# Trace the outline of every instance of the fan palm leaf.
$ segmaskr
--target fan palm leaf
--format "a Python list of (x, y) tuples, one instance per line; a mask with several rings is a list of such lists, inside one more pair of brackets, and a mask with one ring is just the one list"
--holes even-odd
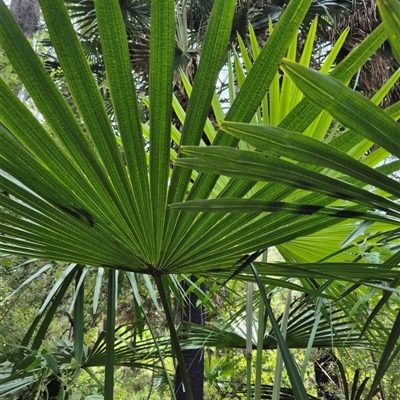
[[(3, 45), (46, 121), (46, 127), (40, 124), (6, 87), (2, 91), (3, 148), (2, 155), (2, 188), (10, 197), (2, 196), (2, 202), (10, 212), (4, 212), (3, 229), (7, 236), (2, 236), (2, 250), (28, 254), (20, 239), (26, 241), (32, 255), (40, 257), (152, 273), (156, 270), (172, 273), (181, 272), (181, 267), (191, 260), (190, 272), (200, 271), (213, 255), (202, 246), (193, 247), (194, 234), (199, 240), (207, 230), (191, 215), (166, 210), (166, 203), (183, 198), (192, 173), (175, 168), (170, 178), (170, 129), (171, 97), (172, 51), (165, 59), (166, 49), (172, 47), (173, 38), (172, 5), (170, 13), (171, 27), (168, 40), (163, 30), (159, 46), (153, 53), (163, 58), (154, 58), (150, 94), (150, 161), (148, 177), (146, 155), (134, 86), (131, 75), (123, 24), (117, 7), (98, 11), (99, 27), (104, 39), (104, 52), (111, 95), (118, 125), (118, 141), (110, 123), (85, 58), (63, 5), (48, 6), (44, 3), (42, 7), (59, 58), (84, 125), (77, 121), (10, 16), (5, 18), (1, 28)], [(200, 68), (187, 112), (181, 140), (183, 144), (198, 143), (214, 91), (214, 82), (224, 59), (226, 42), (221, 39), (219, 48), (214, 47), (214, 38), (229, 35), (229, 22), (225, 22), (227, 6), (220, 7), (211, 22), (202, 57), (204, 67)], [(286, 22), (300, 22), (301, 16), (292, 10), (280, 26), (259, 61), (269, 66), (271, 80), (275, 72), (272, 66), (292, 37)], [(253, 93), (257, 79), (248, 79), (248, 89), (243, 88), (231, 112), (237, 115), (236, 119), (250, 118), (258, 102), (246, 103), (246, 93)], [(190, 196), (199, 196), (213, 189), (215, 178), (200, 177), (190, 188)], [(219, 229), (207, 240), (226, 248), (231, 240), (224, 239), (225, 233)], [(222, 264), (227, 267), (248, 249), (241, 245)], [(208, 269), (214, 269), (219, 260), (214, 260)], [(41, 231), (43, 242), (35, 232), (36, 228)], [(118, 143), (122, 143), (124, 154), (123, 158)], [(251, 233), (248, 227), (242, 225), (242, 230)], [(10, 14), (2, 5), (5, 16)], [(112, 16), (115, 24), (107, 23)], [(266, 65), (259, 65), (264, 73)], [(165, 17), (156, 15), (156, 21)], [(279, 37), (279, 30), (286, 34)], [(219, 141), (222, 133), (214, 140)]]
[[(155, 277), (171, 328), (174, 323), (168, 310), (168, 299), (163, 288), (165, 275), (184, 273), (229, 278), (237, 269), (236, 263), (248, 253), (310, 234), (338, 223), (338, 216), (379, 220), (391, 229), (398, 224), (399, 204), (389, 196), (398, 194), (398, 183), (390, 185), (386, 178), (381, 180), (383, 194), (365, 189), (367, 185), (378, 183), (376, 173), (360, 182), (364, 169), (354, 167), (355, 172), (342, 179), (340, 175), (324, 176), (322, 166), (309, 167), (272, 156), (268, 158), (250, 144), (247, 151), (234, 149), (244, 143), (226, 132), (227, 123), (216, 132), (208, 125), (209, 132), (213, 135), (210, 148), (188, 148), (200, 144), (215, 91), (215, 84), (225, 58), (236, 1), (216, 1), (211, 15), (177, 150), (171, 148), (172, 131), (171, 126), (175, 23), (174, 1), (152, 1), (151, 6), (149, 97), (149, 123), (143, 127), (133, 77), (124, 21), (118, 1), (95, 1), (98, 28), (116, 124), (112, 124), (63, 1), (42, 0), (40, 5), (79, 117), (73, 113), (19, 29), (3, 2), (0, 7), (3, 18), (0, 27), (0, 41), (15, 69), (31, 96), (43, 119), (39, 122), (2, 81), (0, 91), (0, 137), (3, 145), (0, 156), (1, 220), (0, 250), (47, 259), (72, 262), (69, 272), (79, 270), (81, 265), (109, 268), (109, 292), (114, 294), (116, 270), (149, 274)], [(384, 28), (379, 28), (332, 72), (332, 78), (317, 75), (287, 60), (283, 61), (285, 72), (311, 98), (296, 101), (275, 119), (282, 129), (302, 133), (311, 123), (328, 128), (330, 121), (326, 113), (319, 117), (321, 105), (350, 128), (345, 137), (355, 141), (350, 149), (338, 139), (337, 149), (348, 152), (361, 142), (357, 134), (378, 142), (388, 151), (398, 154), (398, 144), (394, 138), (399, 133), (393, 114), (385, 114), (333, 81), (333, 77), (346, 83), (387, 36)], [(264, 114), (259, 111), (268, 91), (283, 103), (286, 96), (280, 96), (277, 67), (291, 44), (312, 0), (291, 1), (241, 85), (224, 120), (244, 123)], [(245, 199), (251, 194), (256, 198), (276, 205), (283, 200), (287, 206), (266, 214), (261, 209), (239, 216), (233, 213), (222, 215), (198, 212), (181, 212), (194, 201), (217, 197), (216, 200)], [(107, 333), (106, 394), (112, 397), (112, 372), (115, 356), (111, 350), (115, 342), (113, 322), (116, 295), (110, 295)], [(331, 89), (347, 102), (348, 110), (337, 104), (320, 103), (311, 82), (314, 78), (320, 81), (325, 100)], [(200, 155), (204, 152), (214, 167), (205, 174), (196, 172), (197, 166), (184, 153)], [(47, 307), (54, 309), (71, 281), (73, 274), (67, 273)], [(55, 313), (49, 311), (41, 325), (38, 318), (32, 329), (39, 325), (39, 332), (34, 339), (34, 347), (39, 346), (49, 319)], [(299, 213), (297, 203), (318, 208), (327, 212)], [(257, 160), (251, 170), (242, 170), (242, 159)], [(334, 150), (327, 152), (333, 165), (341, 164)], [(352, 200), (355, 205), (348, 209), (334, 199)], [(265, 158), (274, 171), (265, 179)], [(179, 358), (179, 343), (172, 333), (173, 348)], [(179, 156), (171, 169), (171, 151)], [(370, 123), (357, 115), (367, 115)], [(261, 177), (268, 183), (257, 184)], [(149, 144), (142, 138), (147, 132)], [(185, 201), (184, 205), (166, 206)], [(300, 189), (318, 192), (309, 194)]]

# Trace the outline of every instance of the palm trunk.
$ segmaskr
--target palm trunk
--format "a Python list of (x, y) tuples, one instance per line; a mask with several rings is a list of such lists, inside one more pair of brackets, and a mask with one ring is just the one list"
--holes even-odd
[(317, 391), (319, 398), (327, 400), (339, 400), (339, 398), (335, 392), (335, 386), (339, 389), (339, 379), (334, 370), (336, 357), (331, 350), (322, 350), (318, 358), (314, 363), (314, 369), (317, 387)]
[(38, 28), (40, 15), (40, 12), (38, 0), (11, 0), (10, 10), (15, 18), (26, 37), (31, 38)]
[[(185, 366), (188, 373), (189, 380), (191, 387), (194, 400), (203, 400), (204, 396), (204, 358), (203, 349), (191, 349), (189, 350), (184, 350), (183, 354), (185, 361)], [(184, 310), (182, 310), (182, 322), (192, 322), (200, 325), (204, 325), (204, 311), (202, 306), (196, 308), (196, 305), (198, 298), (192, 291), (186, 299)], [(186, 400), (185, 390), (182, 384), (181, 372), (178, 366), (177, 368), (175, 378), (175, 391), (177, 400)], [(184, 290), (187, 290), (188, 285), (185, 281), (182, 285)], [(190, 335), (190, 330), (186, 329), (184, 333), (186, 335)], [(196, 282), (196, 277), (192, 276), (191, 281)]]

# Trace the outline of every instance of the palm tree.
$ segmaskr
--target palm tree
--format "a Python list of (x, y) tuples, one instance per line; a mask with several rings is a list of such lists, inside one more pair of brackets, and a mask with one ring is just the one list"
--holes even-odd
[[(398, 155), (396, 109), (389, 109), (387, 114), (366, 100), (356, 97), (342, 85), (289, 61), (283, 61), (284, 78), (290, 75), (311, 100), (302, 99), (299, 91), (292, 105), (281, 109), (280, 127), (307, 134), (301, 135), (286, 133), (294, 147), (288, 154), (284, 145), (268, 139), (267, 111), (271, 115), (273, 92), (277, 93), (277, 66), (293, 39), (310, 4), (309, 0), (291, 2), (246, 77), (227, 114), (214, 107), (221, 130), (216, 131), (207, 119), (219, 71), (225, 57), (235, 6), (235, 1), (215, 1), (187, 110), (181, 134), (171, 128), (175, 22), (174, 1), (153, 1), (151, 5), (149, 95), (149, 125), (142, 125), (132, 75), (126, 32), (118, 2), (96, 2), (96, 12), (107, 76), (117, 127), (116, 132), (109, 120), (88, 64), (62, 1), (42, 0), (41, 6), (51, 37), (80, 117), (74, 116), (2, 2), (0, 6), (4, 18), (0, 32), (1, 44), (44, 118), (45, 124), (39, 123), (1, 80), (0, 84), (2, 163), (1, 189), (9, 196), (1, 196), (2, 230), (0, 245), (2, 251), (73, 263), (60, 281), (55, 296), (47, 305), (49, 312), (39, 329), (33, 345), (39, 347), (43, 332), (62, 294), (83, 265), (105, 268), (108, 272), (108, 310), (105, 340), (105, 399), (112, 398), (115, 336), (114, 332), (117, 271), (151, 275), (156, 282), (171, 333), (172, 353), (179, 362), (187, 399), (192, 396), (166, 290), (166, 279), (173, 274), (208, 276), (224, 280), (234, 278), (257, 281), (297, 399), (308, 398), (265, 294), (263, 284), (270, 282), (270, 265), (253, 266), (253, 257), (248, 254), (326, 229), (344, 218), (364, 219), (383, 224), (389, 238), (398, 223), (399, 205), (392, 199), (400, 192), (398, 183), (386, 177), (397, 164), (374, 171), (376, 158), (359, 163), (353, 153), (365, 148), (368, 142), (356, 135), (361, 135), (382, 145), (382, 159), (390, 152)], [(385, 31), (381, 27), (331, 72), (333, 77), (346, 82), (385, 39)], [(372, 279), (396, 282), (396, 265), (378, 266), (366, 263), (351, 277), (344, 275), (344, 280), (366, 282)], [(301, 266), (287, 265), (292, 277), (314, 272), (313, 280), (303, 279), (302, 285), (316, 295), (322, 285), (310, 286), (314, 279), (336, 281), (329, 265), (319, 264), (318, 275), (311, 265)], [(322, 142), (333, 119), (325, 112), (314, 130), (306, 127), (319, 116), (320, 105), (351, 129), (327, 145)], [(83, 329), (75, 334), (75, 357), (80, 364), (83, 359)], [(332, 90), (351, 105), (344, 110), (340, 102), (325, 99)], [(396, 319), (387, 348), (390, 356), (397, 338)], [(305, 146), (325, 155), (316, 159), (299, 150)], [(275, 154), (314, 166), (307, 168), (294, 162), (285, 163)], [(282, 85), (281, 106), (288, 100), (287, 83)], [(204, 130), (212, 147), (199, 146)], [(324, 167), (339, 171), (331, 177), (320, 174)], [(367, 184), (380, 188), (383, 194), (363, 189)], [(178, 155), (171, 147), (171, 139), (181, 144)], [(77, 326), (82, 326), (80, 308), (76, 302)], [(313, 79), (320, 83), (321, 93), (315, 94)], [(267, 125), (246, 125), (252, 118)], [(142, 134), (148, 135), (150, 149), (148, 153)], [(286, 275), (282, 265), (273, 276)], [(344, 160), (349, 169), (338, 168)], [(253, 142), (254, 129), (260, 141)], [(197, 174), (198, 168), (212, 174)], [(199, 156), (194, 161), (184, 154)], [(224, 215), (209, 212), (222, 209)], [(356, 205), (347, 207), (349, 199)]]
[[(345, 57), (352, 48), (358, 44), (380, 24), (381, 19), (376, 0), (369, 0), (367, 1), (353, 1), (348, 14), (340, 16), (333, 16), (334, 23), (330, 29), (323, 29), (320, 34), (331, 42), (335, 42), (344, 28), (350, 28), (348, 37), (343, 46), (340, 57)], [(390, 44), (387, 40), (374, 55), (360, 70), (357, 79), (354, 83), (364, 94), (370, 97), (387, 81), (394, 71), (400, 67), (392, 52)], [(397, 82), (384, 100), (385, 105), (390, 105), (400, 100), (400, 86)]]
[[(205, 33), (204, 21), (208, 20), (212, 5), (194, 2), (187, 8), (186, 2), (183, 7), (180, 1), (176, 3), (177, 29), (175, 52), (176, 58), (175, 62), (176, 70), (182, 67), (193, 83), (193, 81), (200, 53), (201, 36)], [(328, 18), (319, 18), (318, 36), (334, 43), (333, 36), (337, 39), (346, 26), (350, 26), (349, 36), (340, 51), (339, 61), (343, 56), (344, 51), (347, 55), (350, 48), (349, 44), (357, 35), (359, 29), (355, 29), (353, 21), (355, 16), (362, 12), (365, 5), (346, 1), (334, 3), (328, 2), (313, 2), (302, 24), (303, 32), (307, 30), (315, 15), (322, 15)], [(236, 7), (231, 34), (231, 43), (236, 45), (237, 37), (233, 34), (238, 31), (248, 43), (247, 29), (247, 20), (252, 24), (258, 42), (263, 42), (267, 39), (268, 23), (269, 19), (278, 20), (286, 5), (279, 1), (265, 2), (257, 2), (239, 2)], [(140, 72), (142, 81), (146, 83), (148, 72), (148, 47), (149, 41), (145, 40), (141, 45), (141, 50), (135, 50), (139, 57), (135, 62), (135, 52), (131, 52), (133, 68)], [(193, 371), (193, 382), (198, 382), (197, 376), (202, 374), (201, 352), (187, 350), (190, 366), (189, 377)], [(196, 298), (186, 300), (186, 311), (183, 316), (183, 321), (190, 315), (192, 320), (205, 322), (201, 316), (203, 310), (190, 306), (196, 303)], [(393, 72), (393, 68), (382, 67), (385, 73), (371, 75), (382, 78), (375, 84), (374, 91), (381, 87)], [(79, 11), (79, 15), (90, 15), (90, 25), (87, 21), (84, 25), (92, 28), (85, 31), (93, 36), (95, 23), (95, 14)], [(369, 61), (361, 70), (361, 82), (367, 82), (365, 74), (371, 77), (369, 65), (373, 66), (377, 63)], [(377, 25), (377, 20), (373, 18), (377, 11), (369, 10), (369, 18), (358, 18), (359, 21), (369, 21), (374, 20), (374, 25), (366, 29), (370, 33)], [(175, 91), (180, 103), (185, 109), (188, 99), (186, 94), (183, 90), (179, 89)], [(131, 2), (131, 7), (121, 6), (127, 16), (135, 10)], [(244, 55), (251, 44), (247, 43), (247, 48), (238, 48)], [(175, 115), (175, 124), (178, 129), (182, 126)], [(386, 98), (385, 102), (396, 89), (396, 84)], [(209, 117), (215, 122), (215, 115), (210, 111)], [(126, 30), (134, 34), (135, 29), (131, 26)], [(356, 13), (350, 13), (346, 12), (350, 7), (353, 12), (356, 6)], [(208, 144), (207, 136), (203, 134), (203, 140)], [(74, 16), (79, 8), (75, 6), (73, 10)], [(126, 22), (136, 19), (125, 17)], [(177, 88), (182, 86), (177, 78)], [(195, 372), (195, 366), (200, 368), (199, 372)], [(140, 26), (145, 26), (143, 17)], [(200, 359), (195, 360), (194, 354)], [(372, 55), (375, 59), (378, 53)], [(366, 27), (362, 26), (364, 32)], [(182, 388), (179, 382), (178, 387)]]
[[(201, 53), (201, 49), (214, 0), (201, 1), (197, 0), (175, 0), (176, 24), (175, 47), (175, 76), (177, 85), (180, 86), (179, 69), (182, 69), (191, 80), (193, 79)], [(147, 88), (149, 72), (150, 36), (150, 2), (146, 0), (120, 0), (120, 5), (130, 50), (132, 67), (142, 90)], [(267, 37), (269, 19), (276, 23), (286, 6), (279, 1), (237, 1), (231, 29), (230, 41), (231, 45), (237, 46), (237, 33), (243, 37), (247, 36), (247, 25), (251, 23), (259, 41), (264, 43)], [(85, 1), (75, 0), (64, 0), (75, 25), (82, 45), (92, 65), (93, 72), (99, 75), (99, 79), (104, 79), (104, 66), (94, 4), (94, 0)], [(334, 17), (345, 13), (351, 5), (349, 0), (340, 0), (336, 2), (313, 1), (301, 26), (306, 32), (315, 15)], [(48, 67), (55, 68), (59, 66), (57, 60), (49, 59), (46, 63)], [(320, 22), (323, 26), (330, 25), (326, 18), (321, 18)], [(51, 41), (43, 40), (45, 44), (51, 46)]]

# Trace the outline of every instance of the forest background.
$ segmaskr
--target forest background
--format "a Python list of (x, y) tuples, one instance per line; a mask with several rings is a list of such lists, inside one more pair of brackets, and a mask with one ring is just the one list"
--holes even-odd
[[(143, 164), (150, 163), (151, 221), (145, 218), (146, 207), (129, 205), (143, 229), (116, 221), (124, 212), (112, 209), (109, 215), (68, 185), (75, 183), (69, 180), (55, 197), (43, 181), (36, 187), (30, 179), (35, 164), (31, 158), (22, 161), (15, 139), (47, 171), (59, 165), (38, 155), (38, 137), (30, 142), (21, 132), (35, 125), (16, 103), (16, 97), (48, 132), (57, 132), (56, 123), (46, 112), (56, 112), (44, 101), (39, 89), (28, 86), (37, 78), (32, 58), (11, 50), (27, 38), (81, 129), (81, 138), (90, 137), (100, 155), (99, 138), (93, 135), (96, 118), (86, 115), (82, 82), (67, 73), (80, 69), (61, 60), (68, 56), (57, 41), (51, 8), (44, 0), (50, 31), (35, 1), (11, 1), (11, 8), (24, 33), (18, 38), (11, 21), (2, 15), (1, 81), (8, 86), (8, 93), (3, 85), (1, 138), (7, 145), (2, 149), (2, 256), (1, 279), (2, 396), (21, 398), (399, 398), (398, 145), (388, 132), (399, 135), (399, 79), (396, 20), (388, 31), (380, 27), (381, 18), (374, 2), (294, 2), (290, 7), (280, 2), (151, 2), (122, 0), (107, 12), (119, 12), (117, 32), (107, 31), (107, 17), (102, 32), (98, 15), (106, 15), (99, 4), (95, 15), (93, 1), (57, 1), (58, 7), (66, 5), (117, 149), (98, 163), (108, 168), (122, 161), (128, 166), (133, 149), (122, 133), (125, 130), (122, 114), (134, 104), (112, 92), (133, 74), (139, 104), (136, 120), (140, 125)], [(293, 82), (313, 100), (313, 93), (296, 81), (297, 71), (289, 60), (333, 74), (361, 42), (367, 43), (348, 77), (336, 76), (386, 111), (385, 118), (373, 108), (372, 118), (383, 124), (380, 128), (363, 125), (361, 118), (342, 116), (343, 109), (330, 107), (320, 100), (329, 113), (315, 116), (310, 126), (294, 128), (296, 119), (287, 117), (301, 104), (302, 95)], [(267, 174), (259, 157), (261, 151), (312, 167), (288, 180), (288, 168), (283, 176)], [(279, 53), (287, 53), (289, 59), (279, 74), (271, 66), (249, 74), (267, 43), (282, 34)], [(273, 76), (254, 108), (233, 119), (235, 105), (254, 97), (245, 82), (263, 79), (269, 67)], [(188, 147), (185, 151), (196, 158), (175, 160), (182, 144), (198, 144), (195, 140), (181, 139), (194, 128), (203, 147), (221, 143), (243, 153), (213, 153)], [(113, 231), (96, 230), (97, 237), (85, 232), (108, 220), (131, 235), (142, 238), (141, 249), (125, 241), (123, 251), (110, 238), (124, 236)], [(191, 209), (180, 231), (161, 226), (167, 203)], [(31, 204), (18, 188), (31, 187), (53, 208), (43, 217), (44, 208), (36, 204), (41, 215), (35, 222)], [(115, 41), (128, 48), (129, 70), (106, 63)], [(204, 35), (220, 39), (219, 58), (209, 71), (200, 69), (202, 59), (213, 59)], [(167, 235), (152, 249), (144, 230), (177, 234), (174, 244)], [(214, 73), (208, 104), (203, 104), (199, 88)], [(281, 126), (313, 140), (298, 141), (287, 130), (264, 132), (264, 126)], [(167, 15), (172, 24), (152, 33), (151, 18), (162, 20)], [(171, 247), (178, 256), (172, 255), (156, 262), (153, 255)], [(291, 143), (292, 152), (267, 135), (279, 134)], [(68, 191), (81, 198), (68, 205), (58, 203)], [(152, 36), (161, 39), (153, 46), (166, 58), (152, 61)], [(152, 125), (166, 133), (162, 143), (151, 137)], [(183, 192), (179, 187), (185, 179), (178, 164), (192, 169)], [(343, 88), (338, 89), (351, 106), (359, 100)], [(220, 129), (242, 140), (230, 142), (219, 138)], [(151, 122), (152, 104), (165, 121)], [(220, 174), (213, 183), (196, 170)], [(330, 181), (312, 175), (331, 176), (342, 192), (338, 194)], [(109, 203), (99, 185), (94, 192), (105, 205)], [(157, 63), (168, 63), (170, 76), (157, 68)], [(239, 161), (247, 157), (257, 166), (253, 170)], [(53, 238), (35, 226), (52, 227)], [(251, 125), (222, 123), (223, 120), (251, 122)], [(299, 24), (285, 34), (287, 21)], [(171, 93), (159, 93), (154, 87), (170, 88)], [(294, 3), (303, 13), (296, 20)], [(213, 217), (194, 217), (193, 210)], [(208, 182), (206, 192), (195, 181)], [(203, 121), (195, 121), (201, 105)], [(313, 158), (304, 150), (308, 146), (315, 152)], [(61, 150), (69, 146), (54, 139)], [(358, 136), (364, 130), (371, 132), (366, 138)], [(326, 165), (317, 155), (319, 151), (326, 157)], [(33, 174), (45, 178), (40, 167)], [(170, 47), (173, 51), (166, 55), (160, 50)], [(390, 15), (397, 16), (396, 1)], [(210, 209), (229, 214), (209, 214)], [(11, 103), (20, 114), (11, 114)], [(21, 204), (31, 210), (23, 215)]]

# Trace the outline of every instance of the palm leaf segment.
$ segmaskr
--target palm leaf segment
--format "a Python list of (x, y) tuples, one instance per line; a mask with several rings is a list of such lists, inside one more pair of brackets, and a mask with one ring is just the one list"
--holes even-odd
[[(149, 125), (142, 125), (133, 79), (124, 23), (118, 2), (95, 1), (97, 19), (109, 86), (117, 127), (111, 124), (101, 97), (63, 2), (42, 0), (41, 7), (79, 116), (74, 115), (12, 18), (5, 5), (1, 3), (2, 21), (0, 33), (1, 43), (20, 78), (32, 97), (43, 118), (40, 123), (1, 80), (0, 86), (1, 134), (1, 224), (0, 249), (7, 252), (153, 274), (166, 273), (209, 273), (214, 271), (229, 276), (236, 261), (246, 253), (312, 233), (337, 222), (331, 214), (315, 213), (310, 216), (267, 209), (268, 215), (259, 210), (246, 215), (185, 213), (166, 207), (171, 203), (214, 197), (225, 199), (255, 197), (268, 202), (302, 202), (318, 208), (332, 203), (331, 182), (318, 180), (304, 189), (323, 188), (317, 196), (287, 188), (299, 184), (294, 180), (288, 182), (280, 178), (278, 173), (265, 185), (248, 181), (249, 173), (235, 176), (229, 180), (222, 176), (226, 171), (213, 170), (211, 175), (197, 174), (193, 169), (171, 168), (171, 137), (176, 133), (171, 126), (175, 26), (174, 1), (154, 1), (151, 6), (151, 46), (149, 88)], [(235, 1), (221, 1), (215, 3), (179, 141), (184, 146), (200, 144), (204, 129), (212, 144), (236, 147), (240, 140), (206, 124), (217, 78), (226, 53), (235, 6)], [(290, 3), (250, 71), (225, 118), (230, 121), (249, 122), (257, 112), (268, 88), (276, 83), (277, 67), (292, 41), (311, 1), (302, 0)], [(351, 182), (340, 192), (362, 207), (352, 211), (366, 213), (379, 208), (393, 219), (398, 219), (398, 203), (359, 188)], [(385, 38), (382, 30), (377, 32), (347, 65), (337, 69), (337, 77), (346, 81)], [(306, 119), (299, 121), (297, 109), (306, 109), (311, 123), (318, 115), (318, 110), (308, 100), (296, 103), (282, 122), (284, 129), (303, 131)], [(222, 150), (212, 146), (223, 161), (229, 158)], [(149, 153), (143, 139), (143, 134), (149, 134)], [(312, 176), (299, 165), (296, 173)], [(395, 126), (385, 119), (394, 132)]]

